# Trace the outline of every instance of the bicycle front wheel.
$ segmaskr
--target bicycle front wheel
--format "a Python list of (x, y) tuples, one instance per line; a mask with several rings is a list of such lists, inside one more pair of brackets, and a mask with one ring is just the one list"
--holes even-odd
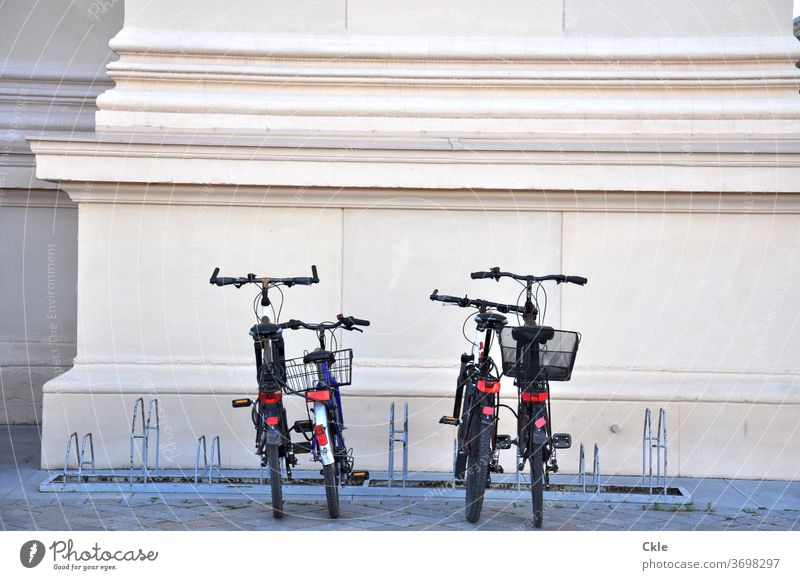
[(279, 445), (268, 445), (268, 461), (269, 475), (271, 490), (271, 500), (273, 517), (280, 520), (284, 514), (283, 508), (282, 485), (281, 479)]
[(466, 502), (465, 513), (467, 521), (473, 523), (479, 520), (484, 500), (485, 489), (487, 485), (490, 456), (490, 427), (482, 422), (480, 414), (471, 419), (477, 423), (475, 430), (475, 436), (471, 439), (468, 456), (468, 463), (466, 471)]
[(530, 459), (533, 523), (535, 528), (541, 528), (543, 524), (543, 518), (544, 506), (543, 502), (544, 480), (545, 472), (543, 458), (543, 446), (540, 444), (535, 444)]
[(336, 463), (328, 465), (323, 465), (323, 473), (326, 497), (329, 513), (331, 518), (338, 518), (340, 515), (340, 509), (338, 485), (336, 474), (337, 472), (337, 467)]

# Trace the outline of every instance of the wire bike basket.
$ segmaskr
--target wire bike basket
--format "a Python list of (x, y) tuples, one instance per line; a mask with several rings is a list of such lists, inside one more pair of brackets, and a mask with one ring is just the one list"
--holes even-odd
[[(351, 348), (334, 351), (312, 351), (303, 356), (291, 359), (285, 360), (285, 381), (284, 390), (290, 394), (299, 394), (322, 387), (339, 386), (346, 386), (351, 384), (352, 372), (352, 364), (353, 352)], [(326, 384), (329, 382), (324, 375), (324, 366), (327, 361), (328, 369), (328, 378), (331, 384)]]
[(560, 330), (545, 326), (504, 327), (499, 334), (502, 357), (503, 372), (506, 376), (514, 377), (523, 382), (542, 381), (570, 381), (580, 341), (580, 334), (576, 332)]

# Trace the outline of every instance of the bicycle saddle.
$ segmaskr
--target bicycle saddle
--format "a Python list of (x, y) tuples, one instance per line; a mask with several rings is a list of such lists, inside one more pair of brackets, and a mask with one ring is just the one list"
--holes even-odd
[(488, 312), (484, 313), (480, 313), (475, 316), (475, 320), (479, 331), (482, 331), (488, 328), (500, 328), (507, 325), (507, 317), (501, 314), (494, 312)]
[(527, 326), (517, 327), (512, 330), (512, 338), (517, 341), (528, 342), (536, 342), (543, 344), (550, 340), (554, 337), (554, 328), (547, 326)]
[(319, 349), (305, 354), (302, 361), (306, 364), (317, 362), (325, 361), (327, 360), (332, 365), (335, 359), (335, 355), (333, 352), (320, 350)]
[(261, 323), (253, 326), (250, 331), (250, 335), (257, 338), (269, 336), (274, 336), (280, 334), (282, 330), (280, 326), (275, 324), (269, 323)]

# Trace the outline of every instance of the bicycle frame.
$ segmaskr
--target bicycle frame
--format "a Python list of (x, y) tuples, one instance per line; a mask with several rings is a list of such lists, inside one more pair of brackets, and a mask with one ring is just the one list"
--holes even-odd
[[(460, 433), (463, 444), (457, 453), (464, 457), (469, 453), (470, 446), (475, 437), (478, 426), (474, 422), (479, 416), (481, 424), (488, 426), (490, 430), (490, 448), (491, 452), (490, 469), (495, 469), (497, 464), (497, 425), (499, 418), (499, 397), (500, 383), (491, 373), (492, 360), (489, 355), (494, 332), (492, 328), (480, 329), (476, 326), (470, 354), (463, 354), (453, 417), (461, 417)], [(464, 398), (464, 389), (470, 389)], [(477, 364), (471, 363), (477, 359)]]
[(256, 428), (256, 439), (257, 453), (262, 459), (262, 465), (266, 465), (268, 445), (279, 445), (279, 455), (284, 458), (287, 474), (290, 478), (292, 467), (297, 463), (291, 446), (288, 421), (283, 401), (282, 385), (277, 381), (272, 373), (265, 373), (265, 365), (272, 365), (273, 371), (276, 365), (278, 371), (285, 373), (285, 349), (282, 335), (260, 340), (254, 336), (255, 355), (259, 388), (258, 398), (252, 412), (253, 421)]

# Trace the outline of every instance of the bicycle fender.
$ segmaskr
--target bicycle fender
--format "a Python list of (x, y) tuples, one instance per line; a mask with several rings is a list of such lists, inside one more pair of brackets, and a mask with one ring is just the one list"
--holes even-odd
[(317, 439), (317, 445), (321, 462), (325, 465), (333, 464), (335, 460), (331, 443), (331, 434), (328, 427), (328, 419), (327, 408), (325, 404), (321, 402), (314, 402), (314, 416), (315, 430), (318, 425), (322, 425), (327, 441), (325, 445), (320, 445)]
[(268, 445), (279, 445), (281, 442), (281, 436), (279, 431), (275, 428), (271, 428), (267, 430), (266, 437), (266, 441)]
[(547, 435), (545, 429), (535, 429), (533, 435), (533, 443), (538, 445), (542, 445), (547, 443)]

